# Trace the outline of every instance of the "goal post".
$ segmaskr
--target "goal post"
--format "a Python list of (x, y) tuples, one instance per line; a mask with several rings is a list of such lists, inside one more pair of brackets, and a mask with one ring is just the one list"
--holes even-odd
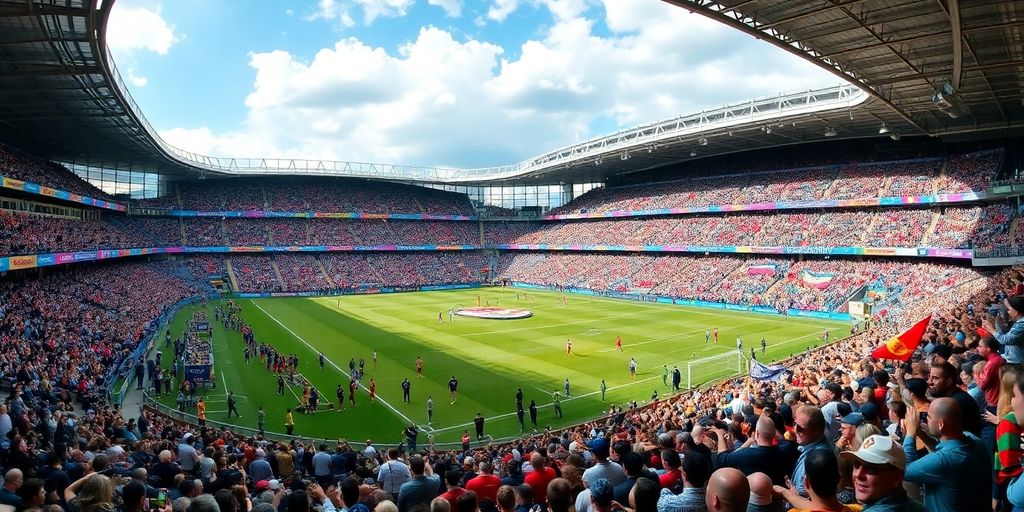
[(691, 390), (695, 381), (704, 382), (720, 378), (735, 376), (740, 374), (749, 369), (748, 362), (741, 351), (737, 350), (725, 353), (693, 360), (687, 362), (687, 369), (686, 388)]

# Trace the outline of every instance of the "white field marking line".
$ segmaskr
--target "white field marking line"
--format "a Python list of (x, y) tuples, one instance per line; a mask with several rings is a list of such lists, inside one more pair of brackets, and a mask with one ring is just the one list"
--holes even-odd
[(643, 312), (635, 312), (633, 313), (625, 313), (604, 317), (597, 319), (581, 320), (556, 324), (552, 324), (541, 326), (535, 326), (515, 328), (504, 329), (463, 334), (462, 336), (473, 336), (530, 330), (538, 330), (550, 328), (602, 321), (617, 318), (640, 315)]
[[(271, 315), (254, 300), (249, 301), (263, 312), (266, 316), (274, 321), (298, 340), (300, 341), (312, 351), (316, 353), (320, 353), (303, 338), (273, 316)], [(375, 397), (386, 407), (401, 418), (407, 423), (416, 425), (416, 423), (382, 398), (379, 393), (375, 393)], [(346, 372), (332, 360), (329, 358), (325, 357), (325, 361), (345, 376), (351, 379), (351, 375)], [(359, 387), (369, 393), (369, 389), (360, 382)]]
[[(704, 327), (696, 330), (675, 333), (651, 339), (646, 341), (629, 344), (623, 344), (623, 348), (624, 348), (648, 344), (678, 336), (684, 336), (705, 331)], [(757, 320), (753, 320), (745, 322), (730, 327), (736, 329), (752, 324), (757, 323)], [(617, 348), (607, 348), (599, 351), (600, 352), (608, 352), (617, 351)]]
[[(615, 386), (607, 387), (606, 392), (639, 384), (653, 380), (660, 379), (662, 375), (655, 375), (650, 377)], [(463, 428), (474, 425), (473, 422), (466, 423), (437, 429), (433, 432), (435, 433)], [(602, 392), (598, 390), (581, 395), (577, 395), (570, 398), (562, 399), (562, 403), (599, 394)], [(772, 345), (773, 347), (786, 345), (794, 341), (817, 335), (817, 332), (807, 335), (794, 338)], [(517, 415), (516, 411), (486, 418), (489, 420), (494, 420)], [(545, 408), (552, 406), (552, 402), (537, 405), (538, 409)], [(689, 362), (691, 360), (684, 360), (671, 363), (675, 366)], [(722, 354), (729, 354), (729, 352), (723, 352)], [(539, 390), (539, 388), (533, 387)]]
[[(638, 307), (661, 308), (666, 311), (671, 311), (674, 307), (675, 311), (684, 311), (702, 315), (724, 318), (734, 318), (729, 314), (717, 313), (701, 307), (666, 303), (656, 303), (641, 301), (633, 301), (626, 299), (617, 299), (605, 297), (591, 296), (593, 300), (600, 302), (616, 304), (628, 303)], [(764, 316), (763, 321), (775, 323), (788, 323), (788, 319), (795, 318), (803, 321), (810, 320), (822, 322), (828, 322), (831, 320), (820, 319), (808, 317), (794, 317), (772, 318), (772, 315), (757, 313), (750, 311), (735, 311), (735, 313), (743, 313), (753, 315)], [(580, 297), (588, 297), (584, 295), (577, 295)]]
[(228, 412), (228, 410), (208, 410), (207, 413), (223, 413)]

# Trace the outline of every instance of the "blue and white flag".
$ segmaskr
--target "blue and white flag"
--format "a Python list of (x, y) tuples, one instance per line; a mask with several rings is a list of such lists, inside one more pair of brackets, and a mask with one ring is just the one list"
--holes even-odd
[(781, 381), (782, 378), (787, 369), (781, 364), (769, 366), (763, 364), (755, 359), (750, 359), (750, 377), (755, 380), (762, 382)]

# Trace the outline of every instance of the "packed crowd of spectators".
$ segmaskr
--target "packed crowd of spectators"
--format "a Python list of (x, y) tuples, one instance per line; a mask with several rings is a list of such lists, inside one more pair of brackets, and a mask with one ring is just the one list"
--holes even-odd
[[(1024, 507), (1019, 456), (1024, 419), (1021, 330), (1008, 326), (1024, 314), (1020, 268), (961, 282), (965, 275), (948, 274), (945, 288), (932, 282), (899, 322), (880, 319), (860, 333), (829, 346), (798, 348), (777, 380), (732, 379), (704, 388), (668, 394), (644, 407), (613, 408), (607, 417), (557, 431), (536, 432), (507, 443), (469, 443), (467, 448), (441, 449), (428, 433), (426, 443), (405, 442), (405, 450), (379, 448), (372, 443), (278, 442), (205, 427), (197, 428), (146, 413), (128, 421), (88, 390), (99, 385), (93, 373), (132, 348), (141, 326), (189, 290), (157, 268), (142, 263), (106, 265), (54, 274), (32, 281), (2, 283), (0, 309), (3, 371), (16, 385), (0, 414), (6, 440), (0, 452), (5, 477), (0, 502), (24, 510), (142, 511), (167, 488), (161, 511), (220, 512), (285, 510), (292, 512), (455, 510), (461, 512), (547, 510), (554, 512), (777, 510), (787, 506), (800, 510), (988, 511)], [(871, 351), (895, 332), (927, 314), (934, 315), (918, 349), (906, 364), (870, 358)], [(776, 263), (769, 258), (743, 262), (748, 269)], [(72, 416), (74, 401), (84, 402), (88, 412)], [(550, 416), (550, 404), (541, 404), (541, 428)], [(139, 282), (155, 282), (153, 288), (133, 286)], [(118, 296), (97, 302), (97, 294)], [(137, 307), (148, 300), (154, 309)]]
[[(891, 247), (990, 248), (1011, 245), (1012, 211), (1004, 203), (982, 206), (935, 209), (892, 209), (740, 214), (545, 222), (490, 222), (482, 224), (484, 244), (612, 245), (791, 246), (839, 247), (844, 246)], [(170, 218), (107, 216), (100, 220), (84, 220), (28, 213), (0, 211), (0, 256), (97, 249), (181, 246), (270, 246), (351, 245), (477, 245), (481, 242), (480, 223), (461, 221), (413, 221), (370, 219), (257, 219), (212, 217)]]
[(75, 173), (63, 166), (55, 163), (37, 158), (10, 147), (0, 145), (0, 175), (24, 181), (30, 181), (48, 187), (98, 199), (109, 200), (113, 198), (79, 177)]
[(285, 284), (281, 282), (274, 268), (274, 260), (272, 255), (240, 255), (230, 257), (230, 264), (238, 286), (238, 291), (259, 293), (268, 292), (278, 292), (285, 291)]
[(284, 290), (291, 291), (326, 290), (334, 288), (322, 270), (315, 255), (303, 254), (290, 254), (288, 255), (277, 255), (273, 256), (284, 280)]
[[(466, 195), (419, 186), (361, 180), (334, 178), (307, 179), (290, 176), (288, 182), (258, 178), (244, 178), (192, 181), (173, 184), (167, 196), (170, 200), (170, 206), (186, 210), (205, 211), (246, 211), (250, 210), (385, 213), (418, 213), (438, 215), (474, 215), (475, 211)], [(139, 204), (154, 206), (168, 206), (168, 201), (157, 202), (147, 200)]]
[[(237, 255), (227, 256), (205, 256), (202, 264), (190, 263), (189, 268), (198, 279), (223, 269), (226, 275), (226, 261), (230, 261), (238, 286), (238, 291), (258, 293), (262, 292), (356, 290), (363, 288), (406, 287), (435, 284), (478, 283), (483, 281), (488, 263), (487, 258), (479, 254), (455, 251), (431, 253), (350, 253)], [(275, 264), (280, 273), (280, 280), (274, 269)]]
[[(19, 393), (42, 399), (52, 393), (58, 394), (67, 406), (72, 406), (71, 397), (88, 406), (104, 399), (111, 372), (126, 355), (132, 352), (143, 337), (157, 328), (156, 322), (161, 314), (177, 301), (202, 291), (198, 282), (183, 280), (174, 271), (176, 264), (172, 262), (131, 262), (74, 268), (36, 278), (16, 276), (0, 281), (0, 375), (7, 380), (28, 378), (29, 382)], [(20, 431), (19, 439), (27, 435), (31, 443), (39, 432)], [(5, 436), (0, 446), (6, 450), (9, 439)], [(29, 416), (35, 419), (52, 419), (44, 416)], [(0, 414), (0, 429), (4, 423)]]
[(864, 199), (890, 196), (925, 195), (985, 190), (995, 177), (1003, 156), (1003, 151), (987, 151), (953, 156), (945, 160), (937, 158), (909, 161), (831, 165), (814, 168), (797, 168), (769, 171), (752, 171), (738, 168), (733, 172), (703, 173), (698, 177), (675, 181), (611, 188), (597, 188), (552, 211), (552, 214), (647, 210), (651, 209), (761, 203), (765, 202)]
[[(763, 258), (739, 256), (659, 256), (570, 253), (503, 254), (499, 260), (497, 278), (533, 284), (567, 286), (603, 292), (637, 293), (732, 304), (769, 306), (781, 311), (791, 309), (846, 312), (843, 306), (860, 287), (872, 286), (874, 290), (889, 297), (893, 310), (917, 302), (937, 290), (949, 290), (959, 285), (983, 279), (983, 275), (976, 270), (954, 265), (879, 260), (861, 261), (842, 259), (806, 259), (799, 261), (783, 258)], [(807, 271), (833, 276), (827, 287), (815, 286), (804, 279)]]
[(984, 244), (1005, 244), (1011, 220), (1009, 207), (1000, 204), (981, 207), (950, 207), (942, 211), (930, 209), (888, 209), (829, 211), (810, 213), (761, 213), (667, 217), (642, 219), (590, 220), (563, 221), (526, 225), (519, 223), (495, 223), (485, 225), (485, 240), (495, 244), (566, 244), (657, 245), (817, 246), (918, 247), (968, 248)]
[(116, 248), (147, 247), (152, 244), (142, 232), (118, 229), (109, 223), (101, 220), (84, 220), (0, 210), (0, 255), (16, 255)]

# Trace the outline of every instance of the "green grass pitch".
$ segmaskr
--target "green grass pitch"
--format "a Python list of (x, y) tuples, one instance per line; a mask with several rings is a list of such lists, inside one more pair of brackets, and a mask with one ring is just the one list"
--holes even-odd
[[(649, 401), (655, 389), (662, 397), (671, 390), (662, 383), (662, 365), (679, 365), (686, 385), (686, 361), (735, 351), (736, 335), (742, 336), (746, 354), (755, 345), (760, 360), (781, 359), (821, 343), (821, 333), (826, 328), (841, 337), (850, 327), (844, 323), (609, 299), (567, 294), (567, 305), (559, 293), (533, 290), (485, 288), (480, 289), (334, 297), (241, 300), (243, 320), (252, 326), (257, 342), (269, 342), (285, 354), (296, 353), (300, 359), (299, 371), (323, 393), (321, 403), (335, 401), (335, 387), (342, 383), (348, 393), (348, 359), (366, 359), (365, 387), (373, 377), (377, 384), (377, 402), (371, 403), (366, 389), (359, 390), (356, 407), (296, 416), (294, 434), (314, 438), (361, 440), (371, 438), (382, 445), (401, 442), (403, 430), (411, 421), (433, 434), (438, 443), (457, 442), (466, 428), (474, 435), (472, 421), (478, 411), (486, 417), (485, 433), (499, 439), (520, 434), (513, 395), (522, 387), (525, 407), (534, 399), (539, 406), (538, 428), (567, 426), (602, 415), (613, 404), (625, 404), (628, 400)], [(244, 363), (241, 335), (213, 321), (217, 388), (204, 391), (209, 420), (226, 421), (225, 388), (235, 392), (242, 417), (231, 422), (244, 427), (256, 427), (257, 407), (265, 407), (267, 432), (284, 432), (285, 408), (298, 406), (301, 389), (290, 389), (278, 396), (276, 378), (256, 359), (248, 366)], [(490, 320), (460, 317), (449, 323), (447, 311), (454, 306), (476, 306), (478, 296), (486, 303), (532, 310), (532, 318), (517, 320)], [(694, 372), (694, 385), (730, 375), (727, 365), (720, 362)], [(557, 419), (550, 404), (553, 390), (564, 394), (565, 378), (570, 379), (571, 397), (562, 401), (563, 418)], [(182, 311), (171, 323), (172, 334), (178, 337), (196, 306)], [(453, 374), (459, 381), (459, 399), (451, 405), (446, 383)], [(400, 382), (405, 378), (412, 380), (411, 403), (403, 403)], [(705, 329), (718, 327), (721, 344), (705, 343)], [(432, 396), (435, 404), (432, 424), (427, 426), (426, 397)], [(631, 380), (627, 363), (632, 356), (638, 361), (638, 376)], [(422, 355), (425, 379), (415, 377), (415, 359)], [(572, 339), (575, 356), (565, 356), (566, 338)], [(321, 350), (329, 362), (320, 370), (317, 353)], [(603, 402), (598, 386), (604, 378), (608, 394)], [(164, 367), (169, 366), (173, 350), (165, 347)], [(768, 341), (767, 357), (761, 356), (760, 338)], [(615, 336), (622, 336), (623, 352), (615, 351)], [(159, 399), (174, 408), (174, 394)], [(378, 351), (378, 367), (372, 367), (371, 352)], [(214, 302), (207, 305), (212, 322)], [(517, 301), (517, 294), (533, 299)], [(532, 429), (527, 411), (527, 432)]]

